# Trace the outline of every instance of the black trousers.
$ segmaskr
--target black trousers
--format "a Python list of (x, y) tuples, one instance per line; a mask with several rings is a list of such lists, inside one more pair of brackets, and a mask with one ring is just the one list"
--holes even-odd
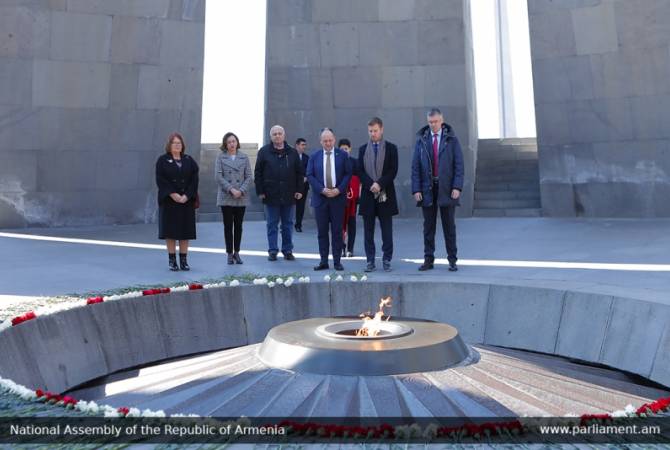
[(299, 229), (302, 228), (302, 223), (304, 215), (306, 202), (308, 197), (308, 184), (306, 183), (304, 188), (304, 192), (302, 197), (300, 200), (296, 200), (296, 210), (295, 223), (295, 227)]
[(385, 261), (391, 261), (393, 254), (393, 241), (392, 220), (392, 216), (385, 214), (381, 215), (377, 214), (368, 214), (363, 215), (364, 227), (364, 242), (367, 261), (374, 263), (376, 254), (375, 241), (374, 239), (376, 218), (380, 223), (382, 242), (382, 259)]
[(229, 254), (240, 251), (240, 247), (242, 234), (242, 225), (246, 207), (226, 206), (221, 206), (221, 209), (223, 217), (225, 242), (226, 246), (226, 252)]
[(424, 221), (423, 225), (424, 243), (424, 257), (426, 261), (433, 261), (435, 252), (435, 238), (438, 210), (441, 218), (443, 234), (447, 252), (448, 261), (454, 264), (457, 260), (456, 231), (455, 218), (455, 206), (448, 206), (442, 207), (438, 206), (438, 193), (437, 184), (433, 184), (433, 205), (429, 207), (422, 207)]
[(353, 253), (355, 244), (356, 234), (356, 217), (357, 216), (353, 215), (348, 218), (347, 229), (346, 236), (347, 234), (347, 251)]
[[(340, 263), (343, 245), (343, 236), (342, 227), (346, 203), (337, 197), (325, 199), (321, 205), (314, 208), (317, 225), (317, 230), (320, 258), (321, 263), (328, 263), (329, 246), (331, 247), (334, 263)], [(329, 230), (330, 232), (330, 245), (329, 242)]]

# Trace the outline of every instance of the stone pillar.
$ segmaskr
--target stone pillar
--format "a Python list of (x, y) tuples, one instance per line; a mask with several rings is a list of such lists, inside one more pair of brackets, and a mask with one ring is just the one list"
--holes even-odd
[(114, 0), (52, 0), (3, 3), (0, 7), (0, 157), (0, 227), (37, 225), (46, 226), (145, 222), (153, 220), (156, 207), (154, 169), (155, 160), (162, 153), (167, 135), (173, 130), (184, 134), (188, 152), (199, 157), (203, 66), (205, 0)]
[(460, 215), (471, 215), (474, 178), (474, 158), (477, 142), (471, 31), (468, 0), (341, 0), (268, 1), (266, 67), (267, 75), (265, 135), (271, 126), (278, 123), (286, 128), (288, 140), (292, 142), (298, 137), (306, 137), (309, 148), (318, 148), (318, 132), (324, 126), (332, 127), (338, 138), (348, 137), (356, 149), (367, 141), (367, 122), (372, 116), (379, 115), (385, 123), (385, 137), (400, 147), (400, 169), (396, 183), (401, 212), (405, 217), (421, 215), (411, 195), (410, 166), (416, 131), (426, 123), (426, 110), (438, 106), (445, 114), (446, 121), (453, 126), (462, 144), (466, 163), (466, 183)]
[(621, 1), (599, 0), (562, 1), (528, 0), (543, 213), (547, 216), (632, 217), (669, 217), (670, 213), (670, 129), (667, 119), (670, 115), (670, 2), (663, 0), (639, 0)]

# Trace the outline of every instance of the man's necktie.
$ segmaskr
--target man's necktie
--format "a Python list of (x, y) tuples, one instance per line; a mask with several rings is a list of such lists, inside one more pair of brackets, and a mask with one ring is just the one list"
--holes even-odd
[(326, 164), (326, 186), (329, 190), (333, 188), (332, 169), (332, 158), (331, 160), (332, 151), (326, 151), (326, 157), (327, 155)]
[(375, 159), (374, 157), (375, 164), (376, 166), (378, 153), (378, 147), (379, 145), (376, 141), (374, 144), (373, 142), (374, 155)]
[(438, 176), (438, 158), (439, 154), (438, 149), (438, 139), (437, 134), (433, 134), (433, 176)]

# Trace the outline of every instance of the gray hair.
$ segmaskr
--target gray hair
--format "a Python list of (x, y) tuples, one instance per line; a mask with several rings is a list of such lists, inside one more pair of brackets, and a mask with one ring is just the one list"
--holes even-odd
[(442, 116), (442, 113), (440, 109), (438, 108), (432, 108), (428, 111), (427, 116), (428, 117), (433, 117), (438, 115)]
[(271, 135), (273, 131), (275, 129), (281, 129), (284, 134), (285, 134), (285, 130), (282, 126), (278, 125), (275, 125), (271, 127), (269, 132), (270, 132)]

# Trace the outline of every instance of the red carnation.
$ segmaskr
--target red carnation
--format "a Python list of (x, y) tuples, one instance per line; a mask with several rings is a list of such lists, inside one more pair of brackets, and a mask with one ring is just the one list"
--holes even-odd
[(40, 389), (37, 389), (35, 392), (35, 393), (38, 399), (39, 398), (40, 398), (44, 396), (44, 391)]
[(20, 316), (13, 318), (11, 322), (13, 327), (14, 326), (15, 326), (26, 321), (31, 320), (36, 318), (36, 314), (32, 311), (30, 311)]
[(154, 295), (156, 293), (154, 289), (147, 289), (142, 291), (142, 295), (145, 296)]
[(95, 304), (104, 302), (104, 301), (103, 297), (99, 296), (97, 297), (92, 297), (87, 299), (87, 305)]
[(129, 413), (129, 408), (127, 407), (119, 407), (117, 410), (117, 412), (125, 416), (127, 416)]
[(63, 402), (66, 407), (72, 405), (70, 406), (75, 406), (78, 402), (78, 400), (77, 400), (72, 397), (68, 396), (64, 396), (62, 399)]
[(159, 292), (164, 294), (166, 293), (170, 293), (170, 291), (171, 291), (169, 287), (164, 287), (166, 288), (161, 288), (160, 287)]
[(189, 285), (189, 290), (196, 290), (203, 289), (203, 284), (193, 283)]

